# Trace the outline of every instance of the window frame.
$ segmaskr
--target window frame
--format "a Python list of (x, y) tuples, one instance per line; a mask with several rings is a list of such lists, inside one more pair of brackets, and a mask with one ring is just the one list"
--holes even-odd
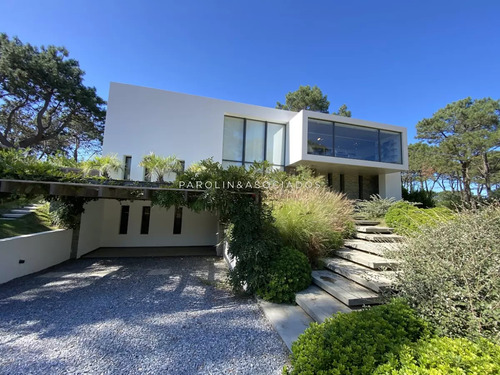
[(222, 158), (222, 162), (237, 163), (243, 167), (248, 164), (254, 163), (245, 161), (246, 157), (246, 149), (247, 127), (247, 121), (255, 121), (264, 123), (264, 155), (263, 160), (267, 162), (268, 123), (269, 124), (279, 125), (283, 126), (284, 133), (283, 134), (283, 147), (282, 156), (283, 164), (278, 164), (270, 163), (270, 167), (276, 167), (284, 169), (286, 160), (286, 147), (287, 129), (286, 124), (270, 121), (265, 121), (256, 119), (240, 117), (231, 115), (224, 115), (224, 124), (225, 122), (225, 118), (233, 118), (243, 120), (243, 141), (242, 160), (238, 160), (226, 159)]
[[(403, 165), (403, 133), (398, 131), (391, 130), (371, 127), (359, 125), (332, 121), (311, 117), (307, 119), (307, 142), (309, 139), (309, 120), (317, 121), (330, 122), (333, 127), (333, 135), (332, 142), (333, 156), (325, 155), (320, 155), (309, 152), (308, 148), (306, 148), (308, 155), (313, 155), (327, 157), (333, 157), (351, 160), (357, 160), (373, 162), (379, 162), (388, 164), (392, 164)], [(335, 155), (336, 149), (335, 150), (337, 134), (336, 129), (336, 124), (343, 125), (353, 127), (363, 128), (377, 131), (378, 155), (377, 154), (378, 160), (371, 160), (356, 158), (352, 158), (341, 156)], [(381, 137), (381, 132), (393, 133), (399, 135), (399, 147), (400, 153), (399, 158), (399, 162), (382, 161), (382, 146), (380, 141)]]

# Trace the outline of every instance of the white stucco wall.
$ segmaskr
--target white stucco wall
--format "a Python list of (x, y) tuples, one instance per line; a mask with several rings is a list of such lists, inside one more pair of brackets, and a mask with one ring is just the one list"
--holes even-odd
[[(70, 256), (71, 246), (72, 230), (57, 230), (15, 237), (4, 239), (0, 239), (0, 283), (4, 283), (10, 280), (36, 272), (68, 260)], [(20, 260), (24, 260), (24, 263), (19, 263)]]
[[(175, 155), (186, 163), (186, 167), (195, 162), (211, 157), (216, 161), (222, 161), (222, 152), (224, 115), (228, 115), (285, 124), (297, 113), (270, 108), (184, 94), (118, 83), (111, 83), (108, 104), (103, 146), (103, 153), (117, 153), (122, 160), (125, 155), (132, 157), (131, 179), (140, 181), (143, 177), (143, 169), (138, 165), (143, 156), (153, 152), (159, 155)], [(123, 172), (115, 176), (122, 177)]]
[(402, 194), (401, 173), (399, 172), (395, 172), (397, 173), (381, 174), (379, 176), (379, 193), (382, 198), (390, 198), (392, 197), (398, 200), (402, 200)]
[(116, 200), (104, 200), (102, 226), (100, 240), (100, 247), (127, 247), (150, 246), (215, 246), (217, 242), (218, 218), (208, 212), (196, 213), (183, 207), (182, 228), (181, 234), (173, 234), (174, 216), (174, 208), (168, 209), (155, 206), (151, 208), (149, 234), (140, 234), (142, 211), (142, 206), (150, 206), (150, 202), (145, 201), (121, 202), (121, 205), (130, 205), (128, 230), (126, 234), (119, 234), (120, 217), (121, 209), (120, 202)]
[(83, 213), (80, 229), (77, 258), (83, 255), (100, 247), (101, 239), (102, 223), (104, 204), (104, 200), (90, 201), (84, 206), (85, 210), (84, 215)]

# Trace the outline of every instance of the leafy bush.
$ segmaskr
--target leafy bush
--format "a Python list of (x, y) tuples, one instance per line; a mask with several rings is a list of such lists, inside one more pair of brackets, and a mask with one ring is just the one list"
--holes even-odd
[(379, 366), (374, 373), (376, 375), (382, 375), (386, 374), (395, 375), (437, 375), (460, 374), (491, 375), (500, 373), (500, 346), (494, 344), (483, 339), (477, 342), (473, 342), (466, 339), (455, 339), (444, 337), (439, 338), (434, 338), (428, 341), (421, 341), (412, 346), (405, 346), (398, 355), (391, 359), (389, 363)]
[(401, 300), (394, 300), (386, 305), (373, 307), (367, 310), (353, 312), (348, 314), (338, 314), (321, 324), (313, 323), (298, 339), (292, 346), (292, 369), (287, 373), (292, 374), (372, 374), (378, 365), (387, 362), (390, 354), (396, 354), (403, 345), (411, 343), (431, 334), (427, 323), (417, 317), (413, 310)]
[(299, 250), (304, 253), (313, 265), (320, 258), (343, 245), (343, 234), (348, 235), (352, 229), (352, 204), (341, 194), (333, 192), (323, 188), (315, 189), (288, 189), (275, 191), (269, 199), (277, 228), (285, 245)]
[(403, 188), (402, 191), (402, 198), (406, 201), (413, 202), (421, 204), (420, 208), (431, 208), (435, 207), (434, 196), (437, 194), (432, 191), (420, 190), (416, 190), (409, 193), (407, 189)]
[(375, 194), (370, 196), (371, 200), (365, 200), (357, 203), (358, 208), (360, 213), (366, 215), (366, 217), (370, 219), (374, 219), (383, 218), (389, 209), (396, 202), (395, 198), (381, 198), (381, 195)]
[(436, 225), (439, 223), (451, 220), (454, 216), (452, 211), (444, 207), (439, 207), (428, 209), (421, 209), (416, 207), (412, 204), (407, 202), (396, 202), (388, 211), (385, 217), (385, 220), (388, 226), (393, 227), (396, 233), (410, 235), (419, 230), (423, 226)]
[(419, 313), (437, 326), (445, 336), (474, 338), (481, 336), (500, 342), (500, 229), (500, 207), (489, 207), (477, 212), (467, 211), (457, 214), (454, 220), (428, 227), (422, 227), (415, 235), (400, 246), (398, 250), (388, 254), (392, 258), (399, 260), (399, 270), (395, 287)]
[(287, 302), (293, 302), (295, 298), (295, 293), (308, 287), (311, 283), (311, 268), (305, 255), (299, 251), (289, 247), (281, 248), (279, 255), (271, 264), (268, 273), (268, 283), (257, 291), (257, 292), (263, 299), (278, 303)]
[(464, 204), (460, 192), (443, 191), (436, 194), (436, 205), (439, 207), (445, 207), (454, 210), (461, 209)]

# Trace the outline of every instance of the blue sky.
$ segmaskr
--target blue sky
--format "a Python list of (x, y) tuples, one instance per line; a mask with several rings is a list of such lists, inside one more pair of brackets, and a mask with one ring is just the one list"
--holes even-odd
[(88, 0), (35, 1), (1, 0), (0, 5), (0, 31), (35, 45), (64, 45), (86, 72), (86, 84), (97, 88), (99, 95), (107, 100), (109, 81), (115, 81), (271, 107), (300, 85), (318, 85), (331, 102), (330, 112), (345, 102), (353, 113), (353, 117), (408, 127), (410, 143), (415, 133), (415, 124), (448, 103), (468, 96), (500, 98), (500, 27), (498, 23), (500, 1), (435, 0), (431, 1), (231, 1), (191, 0), (175, 1), (104, 1)]

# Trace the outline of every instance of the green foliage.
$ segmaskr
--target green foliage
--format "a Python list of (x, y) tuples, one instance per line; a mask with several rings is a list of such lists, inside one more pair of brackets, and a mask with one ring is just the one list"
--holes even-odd
[(348, 108), (346, 104), (344, 104), (340, 106), (337, 112), (333, 112), (333, 114), (340, 116), (349, 117), (351, 117), (351, 112)]
[(436, 194), (436, 205), (440, 207), (445, 207), (452, 210), (457, 210), (463, 208), (463, 205), (461, 195), (459, 192), (441, 191)]
[(299, 89), (293, 92), (289, 92), (286, 96), (285, 104), (277, 103), (276, 108), (281, 109), (298, 112), (302, 110), (307, 110), (319, 112), (328, 113), (330, 103), (327, 99), (327, 96), (322, 94), (322, 91), (316, 86), (311, 87), (309, 86), (299, 86)]
[(50, 196), (46, 199), (51, 202), (51, 212), (52, 222), (57, 226), (72, 229), (78, 228), (81, 217), (85, 210), (84, 205), (91, 201), (97, 200), (97, 198), (78, 197), (66, 196)]
[(453, 220), (423, 227), (397, 249), (387, 255), (399, 261), (395, 287), (419, 313), (439, 328), (442, 333), (447, 336), (476, 338), (482, 336), (500, 343), (500, 227), (500, 207), (488, 207), (479, 211), (465, 211), (456, 215)]
[(280, 249), (278, 257), (273, 260), (268, 271), (268, 280), (265, 285), (256, 291), (263, 299), (278, 303), (287, 302), (292, 303), (295, 299), (295, 293), (308, 287), (311, 282), (311, 268), (305, 255), (299, 251), (288, 247)]
[(421, 209), (408, 202), (397, 202), (389, 209), (385, 217), (386, 224), (394, 229), (396, 233), (407, 235), (412, 235), (420, 230), (424, 226), (435, 226), (442, 222), (446, 222), (454, 218), (454, 213), (446, 207), (439, 207), (427, 209)]
[(500, 131), (498, 127), (500, 120), (500, 101), (489, 98), (477, 99), (465, 98), (465, 99), (454, 102), (439, 110), (430, 118), (421, 120), (417, 125), (417, 138), (424, 140), (432, 145), (438, 146), (439, 153), (449, 166), (459, 172), (457, 176), (463, 189), (463, 198), (466, 204), (472, 204), (471, 185), (475, 164), (479, 164), (479, 173), (484, 180), (488, 191), (491, 187), (492, 170), (488, 156), (497, 149), (500, 142)]
[(360, 375), (373, 373), (377, 366), (386, 362), (391, 354), (397, 354), (402, 346), (416, 341), (431, 334), (427, 324), (422, 320), (401, 300), (394, 300), (389, 304), (347, 314), (338, 314), (328, 319), (322, 324), (313, 323), (292, 345), (292, 369), (288, 374), (355, 374)]
[(324, 188), (305, 189), (281, 189), (270, 194), (269, 199), (276, 226), (285, 245), (297, 249), (306, 254), (311, 264), (315, 265), (318, 259), (341, 247), (343, 243), (343, 235), (349, 235), (352, 230), (352, 204), (341, 194), (330, 191)]
[(182, 172), (182, 164), (180, 160), (174, 155), (163, 157), (152, 153), (148, 155), (144, 156), (142, 160), (139, 165), (145, 168), (147, 172), (146, 177), (150, 179), (155, 178), (158, 182), (163, 183), (164, 181), (164, 176), (173, 173), (177, 173)]
[(68, 58), (68, 52), (65, 48), (52, 46), (38, 48), (21, 42), (18, 38), (9, 39), (6, 34), (0, 34), (0, 145), (9, 148), (25, 148), (30, 147), (41, 155), (54, 154), (63, 150), (67, 155), (72, 154), (76, 160), (80, 148), (96, 150), (100, 147), (104, 128), (105, 112), (105, 101), (96, 94), (96, 89), (83, 84), (84, 73), (76, 60)]
[(455, 339), (444, 337), (431, 339), (427, 341), (423, 340), (414, 345), (406, 346), (386, 364), (379, 366), (373, 374), (378, 375), (447, 375), (451, 374), (492, 375), (500, 373), (500, 346), (483, 339), (477, 342), (473, 342), (466, 339)]
[(49, 213), (49, 205), (47, 203), (36, 210), (32, 213), (12, 221), (0, 221), (0, 238), (6, 238), (18, 236), (26, 234), (38, 233), (55, 229), (51, 221), (51, 217)]
[(357, 203), (358, 208), (360, 213), (365, 215), (368, 219), (379, 219), (384, 217), (391, 206), (396, 202), (395, 198), (381, 198), (381, 195), (375, 194), (370, 196), (370, 200), (365, 200)]
[(98, 171), (100, 177), (109, 178), (112, 172), (117, 172), (123, 169), (122, 163), (121, 162), (116, 154), (109, 154), (107, 155), (99, 156), (95, 156), (94, 158), (83, 163), (83, 170), (86, 175), (90, 175), (93, 170)]
[[(168, 191), (154, 193), (152, 204), (168, 207), (175, 205), (185, 206), (196, 211), (208, 210), (218, 215), (222, 223), (228, 225), (229, 254), (237, 259), (236, 267), (230, 272), (230, 281), (233, 289), (240, 289), (246, 286), (248, 292), (253, 292), (264, 287), (268, 281), (269, 267), (273, 260), (278, 256), (281, 243), (279, 235), (273, 224), (273, 219), (270, 210), (266, 204), (260, 201), (260, 192), (254, 188), (256, 181), (263, 174), (256, 169), (248, 171), (242, 167), (231, 166), (225, 170), (220, 163), (215, 162), (211, 159), (200, 161), (196, 168), (188, 168), (185, 173), (178, 175), (172, 187), (204, 191), (187, 195), (182, 192)], [(228, 188), (227, 182), (235, 182), (234, 186)]]
[(406, 201), (410, 202), (419, 203), (421, 208), (432, 208), (436, 206), (434, 199), (435, 194), (433, 191), (421, 190), (415, 190), (410, 192), (403, 187), (402, 192), (402, 198)]

